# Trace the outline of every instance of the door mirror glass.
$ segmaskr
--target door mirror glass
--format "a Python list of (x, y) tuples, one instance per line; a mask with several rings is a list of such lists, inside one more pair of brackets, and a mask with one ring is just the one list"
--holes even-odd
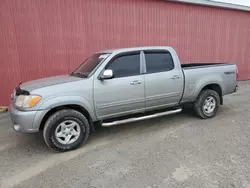
[(109, 79), (113, 78), (113, 71), (109, 69), (105, 70), (102, 74), (100, 78), (103, 80), (104, 79)]

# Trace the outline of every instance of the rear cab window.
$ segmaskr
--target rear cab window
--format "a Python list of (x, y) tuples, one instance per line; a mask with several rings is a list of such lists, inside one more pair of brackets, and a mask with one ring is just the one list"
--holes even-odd
[(161, 72), (170, 71), (174, 69), (174, 63), (171, 55), (170, 52), (166, 51), (144, 51), (146, 64), (146, 73), (154, 73)]

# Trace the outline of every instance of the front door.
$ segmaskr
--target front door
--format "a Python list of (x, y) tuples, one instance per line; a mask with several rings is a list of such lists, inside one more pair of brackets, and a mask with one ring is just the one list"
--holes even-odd
[(94, 81), (94, 98), (96, 113), (98, 119), (105, 119), (113, 117), (122, 116), (128, 114), (139, 112), (144, 112), (145, 108), (144, 83), (144, 77), (141, 73), (141, 69), (140, 52), (135, 52), (133, 53), (127, 53), (116, 57), (108, 63), (105, 69), (109, 69), (113, 71), (114, 78), (105, 80), (100, 80), (96, 78)]
[(183, 90), (183, 75), (179, 66), (175, 64), (169, 51), (144, 51), (145, 57), (146, 66), (145, 81), (145, 86), (146, 106), (146, 110), (156, 109), (173, 106), (179, 103)]

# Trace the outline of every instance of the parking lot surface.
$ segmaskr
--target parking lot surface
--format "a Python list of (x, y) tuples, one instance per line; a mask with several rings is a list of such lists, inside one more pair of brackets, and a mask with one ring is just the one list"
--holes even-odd
[(16, 133), (12, 128), (9, 117), (6, 113), (0, 115), (0, 188), (11, 187), (29, 188), (38, 187), (78, 187), (85, 188), (105, 187), (110, 188), (114, 187), (121, 188), (183, 188), (215, 188), (219, 187), (232, 188), (237, 187), (250, 188), (250, 182), (250, 81), (240, 82), (240, 88), (238, 92), (224, 98), (224, 102), (215, 118), (207, 120), (202, 120), (196, 117), (188, 110), (179, 114), (133, 123), (103, 128), (92, 134), (86, 145), (75, 151), (64, 153), (55, 153), (46, 147), (41, 134), (24, 134)]

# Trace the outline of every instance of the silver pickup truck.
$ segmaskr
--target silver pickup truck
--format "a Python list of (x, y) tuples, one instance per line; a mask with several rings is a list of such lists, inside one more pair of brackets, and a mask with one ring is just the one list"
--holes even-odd
[(187, 103), (192, 104), (194, 110), (198, 116), (204, 119), (214, 117), (220, 105), (223, 105), (223, 96), (237, 91), (237, 81), (238, 71), (235, 64), (225, 63), (213, 64), (214, 63), (199, 64), (185, 64), (181, 65), (174, 49), (170, 47), (159, 47), (143, 47), (109, 50), (96, 53), (91, 56), (73, 72), (69, 75), (58, 76), (36, 80), (21, 84), (16, 88), (12, 94), (12, 102), (9, 107), (9, 111), (13, 122), (13, 126), (16, 131), (26, 133), (31, 133), (43, 131), (44, 140), (49, 147), (56, 151), (65, 151), (72, 150), (77, 148), (87, 141), (90, 133), (98, 126), (110, 126), (118, 124), (147, 119), (180, 112), (182, 105)]

